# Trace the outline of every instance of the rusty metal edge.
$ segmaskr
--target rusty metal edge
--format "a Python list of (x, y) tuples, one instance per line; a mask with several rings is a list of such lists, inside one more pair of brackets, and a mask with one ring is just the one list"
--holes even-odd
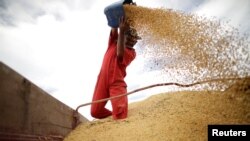
[(18, 133), (14, 133), (0, 132), (0, 140), (3, 141), (63, 141), (64, 137), (59, 135), (34, 135), (30, 134)]

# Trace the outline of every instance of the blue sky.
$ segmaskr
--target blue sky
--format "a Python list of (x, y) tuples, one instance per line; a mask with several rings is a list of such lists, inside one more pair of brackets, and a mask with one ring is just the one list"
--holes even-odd
[[(106, 6), (117, 0), (28, 0), (0, 0), (0, 60), (11, 67), (50, 94), (71, 107), (75, 109), (78, 105), (91, 101), (95, 83), (98, 75), (104, 52), (106, 51), (108, 37), (110, 28), (107, 25), (106, 18), (103, 11)], [(133, 0), (139, 5), (149, 7), (161, 7), (179, 10), (198, 14), (203, 16), (212, 17), (214, 16), (224, 20), (230, 20), (230, 24), (240, 29), (241, 32), (250, 32), (250, 4), (249, 0), (158, 0)], [(145, 61), (140, 54), (133, 63), (128, 68), (128, 74), (126, 78), (128, 85), (128, 91), (161, 81), (160, 70), (146, 71), (143, 69)], [(129, 97), (130, 102), (144, 99), (150, 94), (168, 90), (160, 88), (139, 93)], [(90, 119), (89, 112), (89, 107), (85, 107), (79, 110), (85, 116)]]

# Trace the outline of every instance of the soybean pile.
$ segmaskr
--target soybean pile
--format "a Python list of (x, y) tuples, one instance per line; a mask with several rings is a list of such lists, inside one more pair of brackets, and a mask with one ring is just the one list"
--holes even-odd
[[(156, 69), (161, 70), (162, 76), (167, 82), (170, 81), (182, 83), (190, 83), (205, 80), (231, 78), (242, 78), (250, 76), (250, 46), (249, 37), (247, 34), (241, 33), (227, 21), (222, 21), (213, 17), (206, 17), (171, 9), (155, 8), (150, 8), (139, 6), (125, 5), (124, 8), (128, 23), (133, 27), (137, 29), (138, 34), (143, 38), (138, 44), (138, 50), (145, 56), (147, 72)], [(222, 81), (218, 83), (212, 83), (205, 85), (203, 85), (201, 89), (220, 90), (224, 89), (235, 82), (231, 81)], [(165, 79), (164, 76), (168, 76)]]
[[(130, 141), (134, 140), (139, 141), (162, 141), (169, 140), (174, 141), (178, 140), (193, 141), (206, 141), (208, 135), (207, 126), (211, 124), (244, 124), (248, 125), (250, 122), (250, 88), (247, 91), (238, 89), (238, 84), (235, 85), (223, 92), (219, 91), (186, 91), (165, 93), (154, 95), (143, 101), (129, 104), (129, 109), (128, 118), (121, 120), (114, 120), (110, 117), (81, 124), (64, 139), (64, 141)], [(242, 81), (238, 81), (239, 84)]]

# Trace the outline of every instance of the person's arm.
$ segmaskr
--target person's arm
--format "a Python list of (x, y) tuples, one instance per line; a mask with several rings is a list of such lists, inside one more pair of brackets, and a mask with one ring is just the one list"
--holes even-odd
[(111, 28), (111, 34), (113, 35), (117, 34), (118, 30), (117, 28)]
[(128, 26), (125, 21), (125, 18), (123, 17), (121, 17), (119, 27), (118, 41), (117, 44), (117, 56), (119, 60), (122, 60), (124, 55), (125, 45), (125, 33), (128, 28)]
[(118, 34), (118, 29), (116, 28), (111, 28), (109, 38), (108, 44), (110, 48), (111, 43), (112, 44), (117, 44)]

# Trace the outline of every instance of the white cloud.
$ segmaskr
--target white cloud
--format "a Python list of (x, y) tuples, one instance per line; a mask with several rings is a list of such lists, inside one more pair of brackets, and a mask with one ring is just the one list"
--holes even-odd
[(207, 0), (206, 2), (201, 5), (196, 9), (192, 12), (194, 12), (200, 15), (210, 17), (214, 17), (220, 19), (222, 19), (226, 21), (230, 21), (229, 23), (234, 26), (238, 28), (240, 28), (241, 31), (246, 32), (244, 31), (250, 32), (249, 23), (250, 25), (250, 14), (249, 16), (250, 10), (250, 1), (248, 0)]
[(93, 4), (97, 1), (95, 0), (90, 0), (92, 1), (86, 0), (10, 0), (12, 1), (6, 0), (2, 0), (1, 2), (0, 9), (0, 13), (1, 17), (0, 20), (0, 24), (7, 25), (13, 25), (17, 26), (19, 22), (28, 22), (35, 23), (37, 18), (40, 16), (47, 15), (53, 15), (56, 19), (57, 20), (64, 20), (64, 19), (66, 15), (69, 11), (79, 11), (90, 10), (93, 6)]

